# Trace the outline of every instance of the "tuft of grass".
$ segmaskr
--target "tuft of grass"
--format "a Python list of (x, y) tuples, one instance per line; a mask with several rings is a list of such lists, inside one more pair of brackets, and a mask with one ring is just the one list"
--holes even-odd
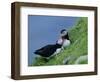
[[(47, 61), (46, 61), (42, 58), (37, 58), (35, 63), (34, 61), (32, 65), (33, 66), (40, 66), (55, 65), (61, 65), (68, 64), (66, 65), (71, 64), (75, 64), (75, 61), (81, 56), (87, 55), (88, 46), (87, 48), (88, 42), (87, 44), (88, 40), (88, 36), (86, 35), (88, 35), (87, 31), (88, 31), (87, 27), (88, 21), (86, 17), (83, 17), (79, 18), (79, 19), (75, 26), (72, 27), (69, 31), (69, 36), (71, 41), (71, 45), (66, 48), (65, 50), (61, 51), (61, 53), (60, 53), (56, 56), (55, 56), (49, 60)], [(87, 60), (86, 61), (79, 63), (82, 64), (87, 64), (88, 63)], [(67, 59), (68, 58), (69, 58), (67, 62), (65, 63), (62, 62)]]

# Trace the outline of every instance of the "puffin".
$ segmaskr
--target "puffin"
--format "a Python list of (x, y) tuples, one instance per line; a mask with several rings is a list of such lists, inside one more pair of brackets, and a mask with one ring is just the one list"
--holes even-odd
[(67, 48), (71, 43), (71, 40), (70, 40), (68, 31), (65, 29), (63, 29), (63, 31), (62, 29), (60, 33), (62, 34), (60, 35), (63, 41), (62, 48), (63, 49)]
[(35, 50), (34, 54), (35, 54), (44, 58), (49, 59), (54, 56), (60, 53), (62, 45), (62, 39), (58, 39), (60, 40), (57, 40), (55, 44), (50, 44), (43, 47), (39, 49)]

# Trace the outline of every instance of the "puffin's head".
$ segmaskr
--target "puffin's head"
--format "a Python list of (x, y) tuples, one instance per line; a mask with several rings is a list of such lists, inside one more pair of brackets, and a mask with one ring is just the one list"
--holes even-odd
[(67, 32), (68, 33), (66, 29), (62, 29), (60, 33), (61, 33), (61, 37), (65, 36), (66, 34), (67, 36)]

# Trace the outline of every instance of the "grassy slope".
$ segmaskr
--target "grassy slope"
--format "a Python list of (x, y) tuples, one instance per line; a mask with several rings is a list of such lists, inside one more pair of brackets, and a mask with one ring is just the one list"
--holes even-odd
[[(33, 63), (33, 66), (48, 65), (62, 65), (64, 60), (65, 60), (65, 59), (70, 57), (70, 58), (67, 64), (74, 64), (77, 58), (84, 55), (87, 55), (87, 18), (80, 18), (76, 25), (72, 28), (69, 30), (69, 35), (72, 43), (71, 44), (71, 45), (61, 52), (61, 53), (54, 57), (49, 60), (48, 62), (44, 61), (44, 59), (42, 58), (37, 58), (35, 63)], [(87, 61), (86, 61), (82, 63), (87, 63)]]

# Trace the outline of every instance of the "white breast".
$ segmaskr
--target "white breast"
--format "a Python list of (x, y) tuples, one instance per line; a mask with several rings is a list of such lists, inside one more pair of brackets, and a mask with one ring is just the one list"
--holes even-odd
[(70, 40), (66, 40), (68, 39), (64, 40), (63, 45), (63, 47), (66, 47), (70, 45)]

